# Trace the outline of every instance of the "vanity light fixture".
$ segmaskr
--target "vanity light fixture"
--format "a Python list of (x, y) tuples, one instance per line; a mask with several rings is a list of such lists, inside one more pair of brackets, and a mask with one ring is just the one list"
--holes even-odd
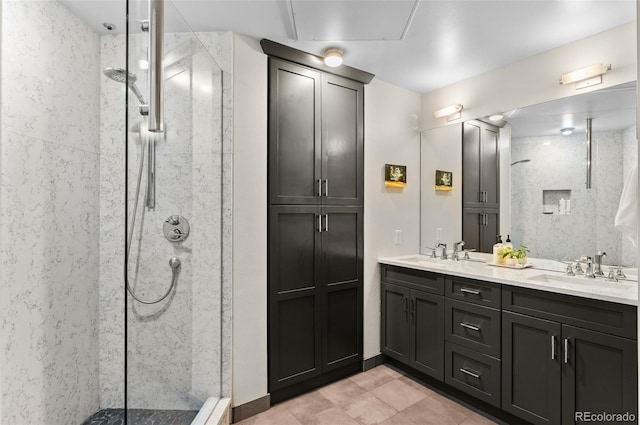
[(573, 134), (573, 133), (575, 129), (574, 127), (565, 127), (567, 128), (563, 128), (560, 130), (561, 134), (566, 136), (569, 135)]
[(489, 115), (489, 120), (493, 122), (496, 122), (501, 120), (504, 118), (503, 114), (494, 114), (490, 116)]
[(463, 104), (455, 104), (444, 107), (434, 111), (434, 118), (445, 118), (449, 121), (460, 118), (463, 108)]
[(343, 62), (343, 50), (336, 48), (327, 48), (324, 53), (323, 60), (326, 65), (330, 67), (336, 67), (340, 66)]
[(596, 64), (561, 75), (560, 82), (561, 85), (576, 83), (576, 89), (579, 89), (595, 85), (602, 83), (602, 75), (613, 68), (610, 63), (609, 65), (603, 64)]

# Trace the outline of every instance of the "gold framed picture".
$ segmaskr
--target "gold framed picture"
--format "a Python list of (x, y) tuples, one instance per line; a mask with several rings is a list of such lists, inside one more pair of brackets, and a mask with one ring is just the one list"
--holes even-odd
[(393, 187), (402, 188), (406, 187), (406, 166), (403, 165), (385, 164), (385, 186), (389, 187)]
[(451, 191), (453, 187), (453, 173), (449, 171), (436, 170), (435, 175), (435, 189), (438, 191)]

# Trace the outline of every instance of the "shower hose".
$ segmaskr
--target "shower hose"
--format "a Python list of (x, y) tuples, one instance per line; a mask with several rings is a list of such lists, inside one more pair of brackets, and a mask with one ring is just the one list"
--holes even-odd
[[(144, 160), (148, 146), (150, 142), (148, 137), (144, 138), (142, 136), (142, 128), (139, 135), (142, 150), (140, 158), (133, 212), (130, 228), (128, 232), (127, 249), (125, 262), (126, 270), (127, 270), (125, 278), (126, 287), (128, 292), (132, 297), (136, 301), (143, 304), (156, 304), (167, 298), (177, 283), (180, 266), (180, 262), (177, 258), (173, 258), (168, 262), (172, 270), (172, 276), (171, 283), (167, 291), (158, 300), (148, 301), (142, 299), (136, 295), (135, 291), (131, 288), (128, 277), (128, 267), (132, 241), (136, 218), (141, 184), (141, 178), (144, 166)], [(146, 142), (142, 140), (146, 138)]]

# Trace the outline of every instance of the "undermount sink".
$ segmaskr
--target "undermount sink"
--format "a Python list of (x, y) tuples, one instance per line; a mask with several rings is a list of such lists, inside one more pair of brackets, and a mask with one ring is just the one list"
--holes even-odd
[(551, 274), (544, 274), (533, 276), (528, 278), (528, 280), (551, 284), (566, 283), (577, 284), (582, 283), (586, 284), (596, 282), (596, 279), (586, 278), (583, 276), (570, 276)]

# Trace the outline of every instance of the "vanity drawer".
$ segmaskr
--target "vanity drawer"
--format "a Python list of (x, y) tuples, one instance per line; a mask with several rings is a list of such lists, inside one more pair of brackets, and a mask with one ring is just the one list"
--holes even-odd
[(444, 295), (444, 277), (439, 274), (413, 269), (386, 265), (381, 267), (381, 279), (387, 283), (396, 284), (400, 284), (406, 287), (440, 295)]
[(449, 299), (445, 299), (445, 339), (460, 345), (497, 358), (500, 358), (501, 315), (499, 310), (455, 300)]
[(637, 340), (637, 314), (635, 306), (621, 304), (525, 288), (502, 285), (502, 298), (503, 310), (539, 317), (609, 334)]
[(479, 353), (469, 349), (447, 341), (445, 344), (445, 382), (450, 385), (460, 390), (492, 405), (499, 408), (501, 397), (500, 391), (501, 361), (490, 356)]
[(452, 276), (448, 276), (445, 280), (445, 295), (448, 297), (473, 303), (480, 304), (499, 309), (501, 302), (501, 285), (499, 284)]

